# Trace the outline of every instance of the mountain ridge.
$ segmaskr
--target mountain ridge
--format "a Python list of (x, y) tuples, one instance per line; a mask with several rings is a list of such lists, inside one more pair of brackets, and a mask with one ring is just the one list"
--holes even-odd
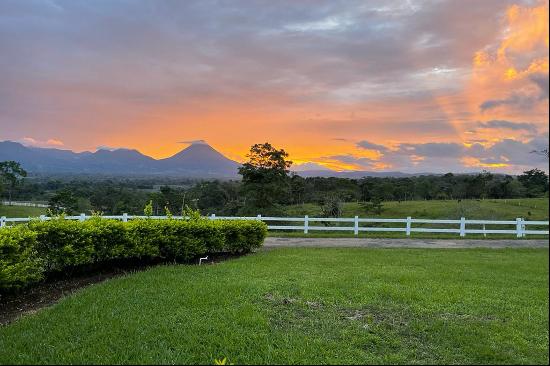
[[(32, 147), (26, 146), (18, 142), (9, 141), (0, 141), (0, 161), (11, 160), (19, 161), (24, 169), (32, 173), (69, 174), (133, 175), (155, 175), (178, 176), (194, 178), (222, 178), (233, 179), (238, 178), (238, 169), (241, 164), (228, 158), (206, 143), (193, 143), (168, 158), (155, 159), (142, 153), (135, 149), (105, 149), (101, 148), (94, 152), (87, 151), (81, 152), (75, 152), (65, 149)], [(379, 177), (405, 177), (419, 175), (436, 174), (434, 173), (422, 173), (416, 174), (396, 172), (348, 171), (338, 172), (328, 169), (294, 170), (292, 172), (304, 177), (339, 177), (346, 178)]]

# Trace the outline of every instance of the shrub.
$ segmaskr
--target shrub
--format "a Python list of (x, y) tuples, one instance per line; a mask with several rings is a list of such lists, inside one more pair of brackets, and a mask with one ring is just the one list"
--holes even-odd
[(118, 220), (104, 219), (100, 217), (94, 217), (81, 224), (81, 228), (89, 235), (93, 246), (93, 254), (92, 258), (94, 262), (100, 262), (115, 259), (120, 259), (134, 256), (132, 252), (132, 246), (127, 234), (127, 225)]
[(29, 226), (37, 235), (37, 249), (40, 256), (45, 260), (46, 270), (51, 271), (60, 271), (67, 267), (82, 265), (92, 263), (94, 258), (95, 251), (90, 230), (91, 225), (78, 221), (66, 220), (62, 217), (46, 221), (32, 221)]
[(83, 222), (66, 220), (62, 217), (46, 221), (33, 221), (27, 225), (0, 230), (0, 290), (19, 288), (42, 279), (44, 272), (61, 271), (72, 267), (105, 262), (115, 259), (140, 259), (144, 258), (186, 261), (205, 254), (218, 252), (245, 253), (261, 246), (267, 232), (267, 226), (261, 221), (215, 221), (194, 217), (188, 220), (178, 220), (174, 219), (158, 220), (150, 218), (133, 220), (127, 223), (102, 218), (98, 216)]
[(40, 281), (43, 277), (44, 270), (43, 261), (39, 256), (36, 247), (36, 233), (32, 231), (26, 226), (17, 226), (12, 228), (0, 230), (0, 289), (11, 290), (22, 288), (32, 283)]
[(267, 227), (264, 222), (256, 221), (222, 221), (218, 222), (223, 226), (223, 231), (225, 235), (225, 244), (223, 251), (234, 253), (245, 253), (257, 248), (261, 247), (267, 233)]

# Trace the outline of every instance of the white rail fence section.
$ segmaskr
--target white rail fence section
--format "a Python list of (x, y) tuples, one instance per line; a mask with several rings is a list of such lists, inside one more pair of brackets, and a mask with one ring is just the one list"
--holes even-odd
[(46, 203), (24, 202), (20, 201), (2, 201), (1, 200), (0, 205), (9, 206), (18, 206), (31, 207), (46, 208), (51, 207)]
[[(459, 220), (445, 219), (414, 219), (410, 217), (404, 219), (394, 218), (390, 219), (374, 218), (360, 218), (356, 216), (352, 218), (321, 218), (305, 216), (301, 217), (265, 217), (260, 215), (252, 217), (237, 217), (217, 216), (213, 214), (205, 217), (212, 220), (258, 220), (268, 223), (268, 230), (278, 230), (301, 231), (306, 235), (311, 231), (326, 231), (353, 232), (355, 236), (362, 232), (403, 232), (407, 237), (414, 233), (444, 233), (459, 234), (462, 238), (468, 234), (482, 234), (486, 236), (490, 234), (512, 234), (520, 238), (529, 235), (548, 235), (549, 221), (526, 221), (522, 218), (507, 221), (485, 220), (468, 220), (463, 217)], [(0, 217), (0, 227), (8, 227), (14, 224), (28, 222), (32, 220), (31, 218), (12, 218)], [(144, 216), (136, 216), (124, 214), (116, 216), (102, 216), (103, 218), (120, 220), (126, 222), (133, 219), (148, 218)], [(78, 216), (66, 216), (65, 219), (84, 221), (94, 216), (82, 214)], [(398, 227), (380, 226), (368, 226), (368, 224), (383, 225), (402, 224)], [(168, 216), (152, 216), (151, 219), (168, 219)], [(51, 220), (52, 218), (42, 215), (37, 220)], [(173, 216), (172, 219), (185, 219), (181, 216)], [(427, 227), (428, 224), (434, 224), (440, 227)], [(531, 229), (530, 226), (539, 226), (537, 230)], [(327, 226), (339, 224), (348, 224), (341, 226)], [(540, 230), (541, 226), (546, 226), (545, 230)], [(445, 229), (440, 226), (452, 226)], [(468, 229), (467, 225), (476, 226)], [(285, 226), (280, 223), (291, 223)]]

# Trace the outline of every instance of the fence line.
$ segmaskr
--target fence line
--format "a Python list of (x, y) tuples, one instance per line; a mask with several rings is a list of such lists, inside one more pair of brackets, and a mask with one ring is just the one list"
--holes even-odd
[(15, 201), (2, 201), (1, 200), (0, 205), (9, 206), (16, 206), (33, 207), (46, 208), (50, 207), (48, 204), (31, 202)]
[[(402, 232), (409, 237), (413, 232), (428, 233), (446, 233), (459, 234), (461, 238), (469, 234), (482, 234), (486, 236), (490, 234), (514, 234), (519, 238), (529, 235), (549, 235), (549, 230), (529, 230), (528, 226), (549, 226), (549, 221), (525, 221), (522, 217), (515, 220), (468, 220), (463, 217), (459, 220), (445, 219), (415, 219), (408, 217), (404, 219), (398, 218), (361, 218), (357, 216), (350, 218), (326, 218), (303, 216), (305, 217), (273, 217), (260, 215), (249, 217), (217, 216), (213, 214), (206, 217), (211, 220), (259, 220), (267, 223), (269, 230), (279, 230), (302, 231), (305, 235), (312, 231), (353, 231), (355, 236), (362, 232)], [(0, 227), (9, 227), (8, 224), (22, 223), (31, 221), (31, 218), (14, 218), (0, 217)], [(120, 220), (124, 222), (134, 219), (147, 218), (147, 216), (124, 215), (112, 215), (102, 216), (103, 218)], [(423, 224), (456, 225), (456, 227), (446, 228), (422, 227), (414, 227), (413, 224)], [(81, 214), (77, 216), (65, 216), (65, 219), (84, 221), (93, 217), (89, 215)], [(342, 226), (316, 226), (310, 224), (319, 222), (328, 224), (335, 223), (348, 223), (354, 225)], [(360, 224), (370, 224), (368, 223), (381, 224), (395, 223), (404, 225), (399, 227), (367, 226)], [(43, 221), (53, 219), (42, 214), (38, 219)], [(168, 219), (168, 216), (151, 216), (152, 219)], [(303, 223), (300, 225), (279, 225), (282, 223)], [(481, 228), (468, 228), (467, 225), (474, 225), (481, 226)], [(509, 226), (501, 229), (496, 229), (491, 226)], [(173, 216), (172, 219), (185, 219), (181, 216)], [(268, 224), (275, 221), (275, 225)], [(487, 228), (488, 224), (491, 228)]]

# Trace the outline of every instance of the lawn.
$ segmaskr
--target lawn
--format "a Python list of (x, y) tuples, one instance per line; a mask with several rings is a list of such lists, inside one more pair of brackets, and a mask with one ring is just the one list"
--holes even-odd
[(160, 266), (86, 288), (54, 305), (0, 329), (0, 363), (191, 363), (212, 364), (214, 359), (226, 357), (232, 363), (351, 364), (378, 363), (527, 363), (548, 364), (548, 250), (523, 249), (491, 250), (321, 249), (278, 249), (259, 253), (213, 265), (200, 266), (180, 265)]
[(0, 216), (13, 217), (37, 217), (48, 212), (46, 208), (31, 207), (21, 206), (15, 206), (1, 205), (0, 203)]

